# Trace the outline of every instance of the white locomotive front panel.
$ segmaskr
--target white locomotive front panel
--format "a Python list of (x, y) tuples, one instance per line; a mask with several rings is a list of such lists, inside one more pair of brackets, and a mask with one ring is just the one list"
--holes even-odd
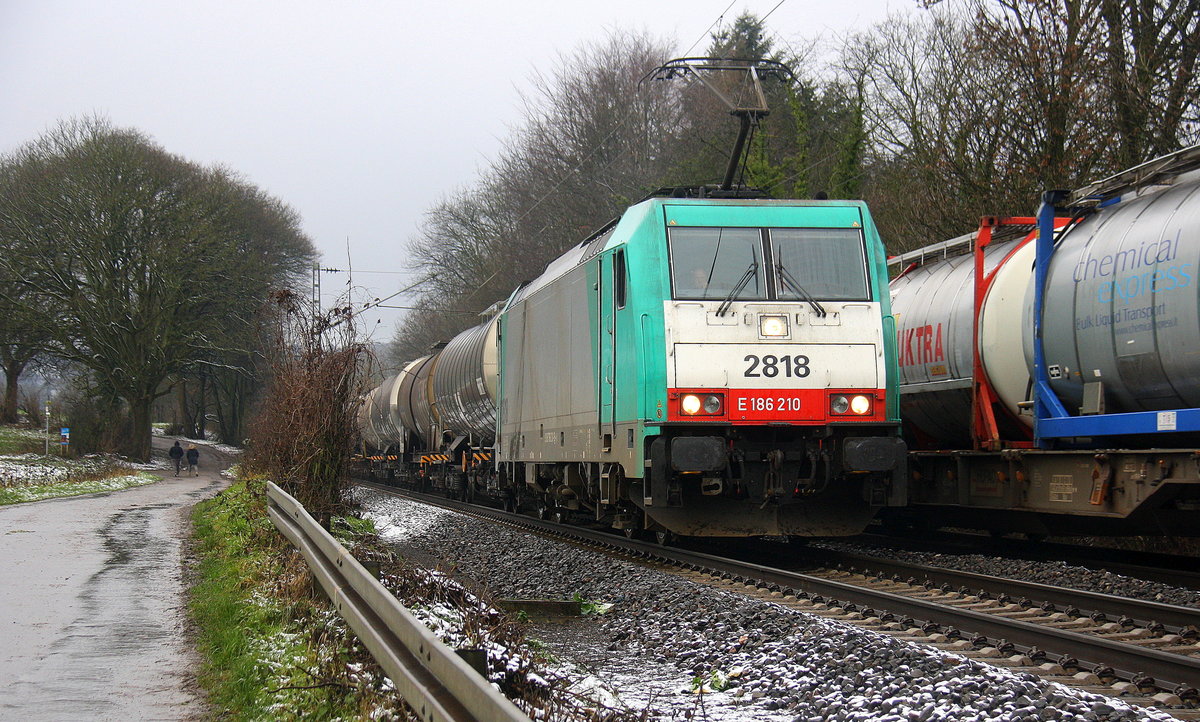
[[(665, 305), (668, 394), (673, 400), (692, 393), (704, 400), (718, 393), (722, 417), (732, 423), (825, 423), (833, 421), (874, 421), (882, 419), (885, 397), (881, 318), (878, 304), (863, 302), (847, 303), (825, 302), (823, 317), (801, 304), (736, 303), (719, 317), (719, 302), (668, 301)], [(684, 420), (719, 415), (702, 413), (694, 415), (677, 413), (678, 404), (671, 403), (670, 420)]]

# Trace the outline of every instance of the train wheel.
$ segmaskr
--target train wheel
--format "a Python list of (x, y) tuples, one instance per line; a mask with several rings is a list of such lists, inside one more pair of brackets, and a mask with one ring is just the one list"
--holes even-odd
[(677, 536), (672, 532), (665, 530), (655, 531), (655, 540), (658, 545), (663, 546), (668, 546), (674, 544), (677, 540)]
[(567, 513), (563, 510), (555, 510), (552, 515), (553, 521), (559, 524), (565, 524), (567, 520)]
[(536, 507), (536, 517), (541, 520), (546, 520), (549, 515), (549, 507), (543, 500), (538, 500)]

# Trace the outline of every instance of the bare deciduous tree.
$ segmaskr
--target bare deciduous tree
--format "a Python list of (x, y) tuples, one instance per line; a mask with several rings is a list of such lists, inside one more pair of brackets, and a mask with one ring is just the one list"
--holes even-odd
[(644, 74), (668, 58), (666, 47), (644, 35), (612, 34), (605, 42), (589, 45), (564, 61), (552, 74), (535, 76), (533, 92), (525, 99), (525, 121), (496, 160), (477, 183), (442, 200), (427, 213), (418, 236), (409, 246), (414, 267), (428, 280), (416, 311), (411, 312), (392, 343), (393, 364), (427, 353), (429, 345), (479, 322), (477, 314), (508, 295), (516, 285), (539, 274), (548, 262), (651, 191), (677, 162), (675, 138), (682, 126), (678, 94), (667, 84), (638, 85)]
[[(13, 192), (0, 195), (0, 234), (11, 246), (0, 259), (0, 275), (18, 279), (25, 295), (6, 294), (5, 301), (35, 306), (51, 353), (90, 371), (95, 389), (110, 399), (122, 399), (132, 419), (123, 451), (135, 458), (149, 458), (151, 402), (168, 390), (167, 379), (201, 363), (221, 365), (221, 353), (240, 347), (235, 332), (264, 300), (268, 285), (287, 281), (296, 258), (311, 258), (311, 244), (297, 231), (294, 214), (219, 169), (203, 169), (168, 153), (136, 131), (119, 129), (100, 119), (66, 121), (2, 161), (18, 178)], [(257, 229), (262, 221), (288, 229), (286, 245)]]

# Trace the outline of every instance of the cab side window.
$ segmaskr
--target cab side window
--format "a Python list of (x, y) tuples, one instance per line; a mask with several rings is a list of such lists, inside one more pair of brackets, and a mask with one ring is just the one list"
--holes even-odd
[(626, 267), (624, 251), (619, 249), (613, 256), (614, 290), (615, 302), (618, 309), (624, 308), (626, 304), (626, 291), (627, 287), (626, 276)]

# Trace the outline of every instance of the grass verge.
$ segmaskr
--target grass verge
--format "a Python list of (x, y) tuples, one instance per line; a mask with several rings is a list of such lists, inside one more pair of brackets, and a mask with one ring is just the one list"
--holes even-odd
[(43, 451), (46, 443), (46, 436), (42, 431), (26, 427), (16, 426), (0, 426), (0, 454), (13, 454), (34, 453)]
[(136, 474), (125, 474), (96, 479), (79, 480), (37, 485), (9, 487), (0, 487), (0, 505), (6, 505), (94, 493), (117, 491), (131, 487), (149, 484), (161, 480), (159, 476), (141, 472)]
[[(40, 453), (0, 454), (0, 505), (4, 505), (101, 492), (109, 492), (152, 483), (162, 478), (148, 472), (146, 465), (135, 465), (110, 455), (89, 455), (77, 458), (44, 455)], [(12, 447), (13, 434), (19, 440), (24, 430), (0, 426), (0, 446)]]
[(311, 578), (303, 560), (282, 538), (268, 520), (261, 480), (239, 480), (221, 494), (197, 506), (193, 514), (195, 553), (198, 561), (190, 608), (204, 662), (199, 683), (207, 689), (214, 718), (242, 720), (317, 719), (405, 719), (408, 714), (387, 680), (322, 596), (313, 593)]
[[(195, 574), (190, 607), (203, 664), (199, 683), (208, 690), (212, 718), (242, 720), (292, 720), (417, 719), (400, 698), (390, 682), (319, 592), (315, 593), (306, 564), (267, 519), (263, 481), (242, 479), (214, 498), (197, 506), (193, 514)], [(333, 518), (332, 532), (358, 559), (378, 565), (381, 582), (418, 618), (452, 648), (482, 652), (487, 678), (533, 718), (563, 722), (644, 722), (652, 712), (626, 707), (601, 680), (554, 659), (542, 646), (525, 638), (526, 625), (501, 611), (495, 603), (468, 590), (443, 571), (426, 569), (398, 557), (378, 541), (372, 521), (347, 516)]]

